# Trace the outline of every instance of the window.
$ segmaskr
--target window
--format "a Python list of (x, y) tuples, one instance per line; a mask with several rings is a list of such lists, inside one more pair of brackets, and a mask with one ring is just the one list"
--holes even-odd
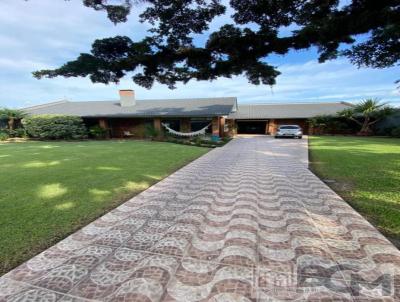
[[(202, 129), (211, 123), (211, 119), (207, 119), (193, 118), (190, 123), (191, 123), (191, 131), (197, 131)], [(206, 129), (206, 133), (211, 133), (211, 125)]]
[(176, 119), (169, 119), (167, 120), (162, 120), (162, 123), (166, 125), (170, 128), (176, 131), (180, 131), (180, 120)]
[(286, 130), (293, 130), (300, 129), (300, 127), (296, 125), (292, 125), (288, 126), (279, 126), (279, 129)]

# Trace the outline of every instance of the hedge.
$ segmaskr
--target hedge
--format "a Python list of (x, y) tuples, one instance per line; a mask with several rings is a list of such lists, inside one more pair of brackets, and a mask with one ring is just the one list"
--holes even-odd
[(36, 115), (38, 116), (33, 116), (23, 119), (23, 124), (26, 131), (29, 136), (34, 138), (41, 139), (81, 139), (87, 137), (87, 130), (83, 122), (82, 118), (74, 116), (60, 115)]

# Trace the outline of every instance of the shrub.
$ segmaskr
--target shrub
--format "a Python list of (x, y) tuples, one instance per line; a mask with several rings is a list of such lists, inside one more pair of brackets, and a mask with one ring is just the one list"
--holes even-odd
[(8, 133), (5, 131), (0, 129), (0, 141), (4, 141), (8, 139), (9, 137)]
[(389, 127), (377, 128), (376, 126), (374, 129), (374, 133), (381, 136), (392, 136), (392, 131), (397, 128), (395, 127), (391, 126)]
[(400, 139), (400, 127), (396, 127), (391, 131), (391, 135), (394, 137), (399, 137)]
[(205, 137), (197, 136), (199, 137), (187, 138), (181, 138), (167, 137), (165, 141), (178, 144), (189, 145), (203, 147), (212, 148), (219, 147), (224, 145), (231, 140), (233, 139), (229, 137), (223, 138), (220, 140), (215, 142)]
[(27, 136), (26, 130), (23, 128), (19, 128), (15, 129), (15, 137), (19, 137), (23, 138)]
[(18, 129), (11, 130), (7, 129), (5, 130), (9, 136), (10, 137), (14, 138), (15, 137), (23, 138), (27, 136), (26, 133), (25, 129), (23, 128), (16, 128)]
[(194, 138), (194, 142), (199, 145), (203, 142), (203, 139), (200, 137), (198, 136)]
[(23, 121), (24, 126), (28, 135), (34, 138), (43, 139), (81, 139), (87, 137), (87, 131), (82, 119), (82, 118), (74, 116), (56, 115), (39, 115), (26, 118)]
[(145, 136), (151, 138), (155, 138), (160, 136), (161, 132), (156, 129), (155, 129), (153, 125), (146, 125), (145, 128)]
[(89, 128), (89, 134), (93, 137), (98, 139), (102, 139), (106, 138), (108, 130), (103, 128), (98, 125), (96, 125)]
[(317, 116), (308, 119), (308, 124), (314, 129), (313, 132), (315, 134), (345, 134), (354, 133), (358, 130), (358, 125), (354, 122), (343, 117), (338, 116), (326, 115), (320, 115), (322, 116)]

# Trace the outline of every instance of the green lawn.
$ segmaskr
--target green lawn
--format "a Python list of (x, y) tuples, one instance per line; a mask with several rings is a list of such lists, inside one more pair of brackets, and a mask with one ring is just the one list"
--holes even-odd
[(400, 139), (379, 138), (337, 137), (310, 137), (310, 151), (311, 167), (321, 178), (335, 180), (330, 186), (337, 192), (365, 217), (385, 234), (393, 240), (395, 244), (399, 246), (400, 240)]
[(41, 142), (7, 143), (0, 144), (0, 275), (58, 241), (166, 176), (209, 150), (204, 148), (167, 143), (136, 141), (88, 141), (86, 142)]

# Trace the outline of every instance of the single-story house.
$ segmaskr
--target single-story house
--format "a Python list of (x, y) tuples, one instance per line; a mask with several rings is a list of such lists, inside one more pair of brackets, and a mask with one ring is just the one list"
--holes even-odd
[(145, 136), (145, 130), (148, 125), (152, 126), (159, 131), (163, 130), (162, 124), (165, 123), (172, 129), (176, 131), (187, 132), (199, 130), (210, 124), (207, 132), (219, 136), (225, 136), (225, 118), (231, 113), (237, 111), (237, 99), (233, 97), (207, 98), (179, 99), (136, 100), (134, 90), (119, 90), (120, 99), (116, 101), (93, 101), (79, 102), (63, 101), (50, 103), (27, 108), (23, 109), (30, 115), (55, 114), (78, 116), (82, 117), (85, 123), (88, 127), (98, 125), (109, 130), (109, 136), (120, 138), (128, 136), (141, 137)]
[(159, 131), (163, 130), (162, 124), (166, 124), (175, 131), (187, 132), (199, 130), (210, 124), (206, 132), (220, 136), (227, 136), (235, 134), (273, 134), (276, 130), (277, 126), (283, 124), (299, 124), (303, 129), (305, 134), (311, 132), (308, 126), (307, 119), (318, 115), (334, 114), (352, 105), (344, 102), (330, 103), (262, 104), (237, 105), (237, 97), (178, 99), (136, 100), (134, 90), (119, 90), (120, 99), (115, 101), (89, 101), (83, 102), (61, 101), (25, 108), (26, 112), (31, 115), (54, 114), (80, 116), (88, 127), (96, 125), (108, 129), (110, 137), (122, 138), (127, 136), (144, 137), (146, 126), (152, 126)]

